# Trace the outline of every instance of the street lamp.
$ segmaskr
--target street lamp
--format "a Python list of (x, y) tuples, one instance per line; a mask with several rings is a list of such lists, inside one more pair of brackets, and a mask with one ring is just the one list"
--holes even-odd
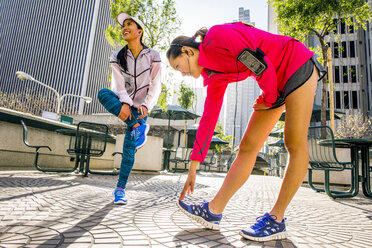
[(30, 75), (26, 73), (21, 71), (17, 71), (16, 74), (17, 77), (21, 80), (28, 80), (33, 81), (51, 90), (56, 94), (57, 100), (57, 114), (59, 115), (61, 103), (62, 99), (67, 96), (70, 96), (82, 98), (83, 100), (89, 104), (92, 100), (92, 98), (86, 96), (82, 96), (71, 94), (65, 94), (61, 96), (60, 95), (55, 89), (35, 79)]
[(89, 104), (90, 102), (91, 104), (92, 98), (86, 96), (82, 96), (71, 94), (65, 94), (61, 96), (58, 100), (57, 110), (57, 114), (59, 114), (61, 103), (63, 98), (67, 96), (69, 96), (81, 98), (87, 103)]

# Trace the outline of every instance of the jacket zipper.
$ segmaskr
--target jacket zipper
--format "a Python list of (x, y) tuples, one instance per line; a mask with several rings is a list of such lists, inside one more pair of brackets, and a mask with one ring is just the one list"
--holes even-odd
[[(140, 56), (141, 52), (145, 49), (142, 49), (139, 53), (136, 58), (134, 58), (134, 82), (135, 85), (134, 94), (132, 98), (133, 99), (135, 98), (137, 91), (137, 85), (136, 80), (137, 76), (136, 71), (136, 66), (137, 58)], [(134, 56), (133, 53), (131, 52), (133, 56), (133, 58)]]

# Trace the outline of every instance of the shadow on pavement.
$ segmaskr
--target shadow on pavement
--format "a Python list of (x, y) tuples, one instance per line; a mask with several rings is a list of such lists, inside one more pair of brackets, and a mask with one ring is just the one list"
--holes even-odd
[[(81, 238), (89, 233), (91, 229), (99, 225), (108, 213), (113, 209), (121, 205), (115, 205), (111, 202), (103, 207), (82, 220), (74, 226), (64, 231), (59, 233), (59, 235), (54, 236), (41, 244), (37, 247), (47, 247), (52, 244), (56, 247), (60, 247), (62, 245), (69, 245), (74, 244), (74, 242)], [(55, 244), (55, 239), (59, 239), (59, 243)], [(90, 237), (88, 243), (91, 243)]]
[[(17, 194), (20, 192), (13, 190), (9, 190), (9, 194), (15, 194), (11, 196), (3, 198), (0, 198), (0, 201), (6, 201), (15, 199), (29, 196), (62, 189), (69, 188), (80, 185), (76, 183), (75, 184), (68, 181), (55, 180), (47, 178), (40, 178), (18, 177), (0, 177), (0, 188), (21, 188), (23, 187), (29, 189), (35, 187), (46, 187), (46, 189), (37, 191), (29, 192), (21, 194)], [(59, 186), (61, 187), (54, 187)]]
[[(184, 230), (176, 234), (173, 238), (173, 242), (178, 246), (175, 247), (185, 247), (185, 243), (188, 243), (190, 245), (203, 245), (203, 247), (211, 247), (216, 246), (216, 242), (226, 246), (227, 247), (234, 247), (220, 231), (214, 231), (202, 228), (192, 228), (194, 229), (190, 229)], [(210, 245), (207, 243), (210, 242)]]

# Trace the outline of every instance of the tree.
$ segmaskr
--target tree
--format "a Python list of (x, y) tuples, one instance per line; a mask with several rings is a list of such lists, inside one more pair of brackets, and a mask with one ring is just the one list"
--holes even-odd
[[(144, 43), (148, 46), (160, 50), (165, 50), (169, 45), (173, 34), (179, 29), (180, 23), (179, 19), (176, 14), (175, 4), (175, 0), (164, 0), (159, 4), (160, 1), (148, 0), (112, 0), (110, 4), (111, 6), (111, 16), (116, 20), (117, 15), (123, 11), (132, 16), (137, 16), (143, 23), (145, 27)], [(123, 46), (127, 43), (123, 39), (121, 33), (121, 28), (119, 24), (114, 25), (116, 26), (109, 25), (105, 32), (106, 38), (111, 46)]]
[(225, 136), (222, 124), (218, 122), (216, 126), (215, 131), (219, 133), (215, 135), (215, 136), (220, 138), (224, 140), (229, 142), (229, 144), (223, 145), (224, 144), (219, 145), (215, 145), (217, 152), (221, 152), (225, 147), (232, 147), (232, 140), (235, 138), (231, 135)]
[(171, 94), (167, 88), (165, 84), (162, 84), (161, 92), (158, 101), (157, 106), (161, 108), (163, 111), (167, 111), (167, 107), (168, 97), (172, 96), (171, 95)]
[[(328, 60), (327, 49), (327, 44), (325, 40), (325, 36), (330, 33), (337, 33), (337, 23), (344, 22), (347, 26), (351, 26), (356, 30), (361, 27), (365, 30), (367, 22), (371, 19), (372, 15), (369, 4), (362, 0), (289, 0), (269, 0), (269, 4), (273, 7), (276, 13), (280, 34), (291, 36), (304, 42), (309, 35), (315, 35), (318, 39), (320, 43), (320, 48), (313, 48), (320, 52), (320, 61), (326, 69), (326, 64)], [(322, 96), (322, 115), (321, 120), (322, 125), (326, 125), (326, 94), (327, 78), (325, 77), (322, 82), (323, 83)]]
[(178, 94), (178, 99), (177, 99), (180, 106), (186, 109), (188, 109), (193, 106), (194, 103), (196, 99), (196, 95), (192, 89), (192, 88), (188, 86), (182, 80)]

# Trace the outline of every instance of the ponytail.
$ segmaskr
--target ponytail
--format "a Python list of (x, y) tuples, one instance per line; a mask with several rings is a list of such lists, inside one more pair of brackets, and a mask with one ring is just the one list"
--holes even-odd
[(191, 47), (199, 50), (199, 46), (202, 42), (203, 41), (208, 30), (207, 28), (200, 28), (192, 37), (184, 36), (179, 36), (173, 40), (166, 54), (166, 55), (169, 61), (170, 57), (175, 58), (182, 54), (182, 47), (186, 46)]

